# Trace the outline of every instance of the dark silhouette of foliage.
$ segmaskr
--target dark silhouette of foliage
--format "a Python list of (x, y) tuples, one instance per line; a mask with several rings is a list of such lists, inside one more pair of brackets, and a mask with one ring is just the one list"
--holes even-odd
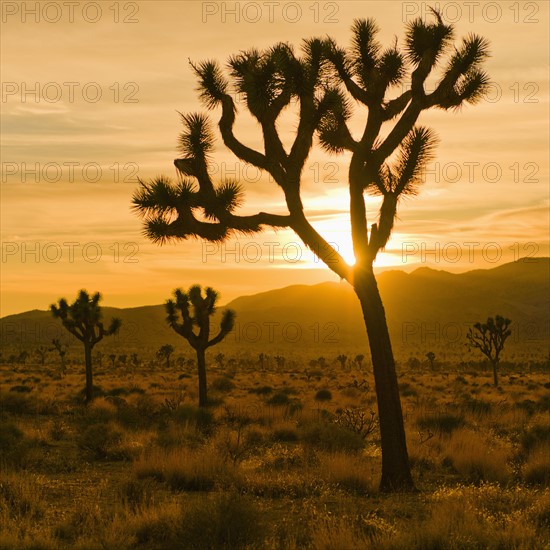
[(93, 399), (92, 351), (95, 345), (105, 337), (117, 333), (121, 325), (121, 320), (117, 318), (112, 318), (109, 328), (105, 329), (102, 320), (102, 313), (99, 304), (101, 297), (99, 291), (90, 296), (85, 290), (81, 290), (73, 303), (69, 305), (65, 298), (61, 298), (58, 303), (50, 306), (53, 316), (60, 319), (64, 327), (79, 340), (83, 343), (85, 354), (85, 364), (86, 378), (85, 401), (89, 404)]
[(65, 374), (65, 356), (67, 352), (68, 348), (67, 344), (63, 343), (58, 339), (52, 339), (53, 348), (50, 348), (49, 351), (54, 351), (55, 349), (58, 353), (60, 358), (60, 366), (61, 374)]
[[(144, 219), (144, 232), (152, 241), (161, 243), (197, 237), (219, 243), (234, 234), (254, 234), (268, 227), (292, 229), (329, 268), (352, 285), (361, 305), (370, 346), (377, 394), (382, 451), (382, 475), (380, 487), (383, 491), (414, 490), (408, 457), (395, 364), (385, 313), (372, 267), (377, 255), (388, 244), (401, 198), (418, 194), (423, 169), (433, 157), (437, 137), (431, 129), (416, 124), (422, 112), (432, 108), (457, 110), (466, 103), (476, 104), (486, 89), (490, 78), (480, 68), (488, 53), (488, 42), (473, 33), (453, 49), (454, 26), (445, 24), (439, 13), (433, 10), (434, 23), (418, 18), (406, 25), (404, 48), (399, 49), (397, 40), (385, 50), (377, 40), (378, 27), (372, 19), (357, 19), (352, 26), (353, 42), (347, 50), (340, 47), (331, 39), (306, 39), (299, 54), (289, 44), (279, 43), (268, 49), (243, 51), (229, 58), (227, 75), (215, 60), (190, 64), (199, 81), (199, 94), (207, 109), (222, 109), (218, 125), (224, 144), (241, 160), (270, 174), (284, 196), (288, 213), (260, 212), (250, 215), (236, 214), (244, 199), (240, 183), (228, 180), (215, 184), (210, 174), (214, 135), (207, 115), (196, 113), (181, 115), (184, 129), (180, 137), (181, 158), (174, 160), (180, 178), (176, 183), (163, 176), (148, 182), (141, 181), (133, 197), (133, 207)], [(301, 176), (316, 134), (322, 147), (331, 153), (350, 153), (349, 178), (351, 233), (356, 264), (348, 265), (338, 251), (325, 240), (307, 219), (301, 197)], [(263, 152), (243, 144), (234, 133), (237, 109), (229, 90), (236, 89), (262, 130)], [(291, 143), (286, 148), (277, 131), (277, 118), (293, 104), (300, 114)], [(347, 123), (353, 114), (351, 100), (368, 113), (360, 137), (355, 139)], [(365, 193), (382, 197), (377, 222), (367, 224)], [(411, 88), (393, 97), (390, 91), (410, 80)], [(426, 91), (427, 78), (436, 75), (434, 91)]]
[(430, 369), (434, 370), (435, 365), (435, 361), (436, 357), (434, 352), (430, 351), (427, 354), (426, 352), (426, 357), (428, 360), (430, 367)]
[(348, 357), (346, 356), (347, 355), (341, 354), (336, 357), (336, 360), (339, 362), (342, 369), (343, 371), (345, 368), (347, 363)]
[(35, 352), (39, 357), (41, 366), (44, 366), (45, 362), (45, 358), (48, 351), (49, 351), (47, 347), (42, 346), (38, 346), (40, 347), (36, 348)]
[(495, 318), (489, 317), (485, 323), (475, 323), (473, 327), (469, 329), (467, 336), (469, 349), (479, 349), (487, 358), (490, 362), (493, 368), (494, 386), (498, 387), (498, 373), (497, 371), (501, 353), (504, 348), (505, 341), (511, 334), (509, 327), (512, 321), (497, 314)]
[(174, 347), (173, 346), (169, 344), (164, 344), (166, 345), (161, 346), (157, 352), (156, 355), (158, 359), (166, 361), (165, 362), (165, 366), (168, 370), (170, 367), (170, 358), (174, 351)]
[[(235, 320), (235, 311), (228, 309), (223, 312), (218, 334), (210, 339), (210, 317), (214, 314), (219, 296), (217, 292), (210, 287), (205, 288), (205, 296), (203, 297), (200, 285), (193, 285), (186, 294), (180, 288), (174, 291), (174, 300), (169, 299), (166, 303), (167, 321), (171, 328), (180, 335), (187, 339), (190, 345), (195, 349), (197, 356), (199, 384), (199, 406), (203, 407), (208, 405), (207, 394), (207, 383), (205, 353), (207, 349), (221, 342), (229, 332), (233, 329)], [(199, 329), (196, 333), (194, 328)]]

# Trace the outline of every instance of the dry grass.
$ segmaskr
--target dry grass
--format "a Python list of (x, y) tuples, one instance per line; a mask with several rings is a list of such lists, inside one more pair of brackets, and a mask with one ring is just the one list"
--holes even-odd
[[(544, 374), (502, 373), (502, 391), (490, 387), (490, 373), (419, 372), (401, 377), (407, 436), (414, 477), (421, 492), (417, 495), (380, 495), (376, 489), (380, 473), (380, 444), (376, 430), (364, 438), (336, 423), (341, 409), (350, 408), (368, 413), (374, 407), (372, 375), (328, 366), (314, 377), (296, 364), (287, 372), (239, 368), (230, 380), (219, 371), (216, 398), (220, 404), (202, 412), (196, 408), (196, 377), (178, 379), (180, 370), (101, 373), (95, 379), (104, 392), (87, 408), (81, 404), (82, 372), (71, 366), (63, 380), (48, 376), (38, 366), (19, 373), (0, 366), (0, 449), (2, 456), (0, 487), (0, 549), (150, 549), (178, 548), (185, 539), (189, 548), (377, 548), (383, 549), (464, 548), (543, 549), (550, 535), (550, 448)], [(315, 399), (318, 389), (329, 389), (333, 399), (321, 402)], [(10, 386), (32, 386), (31, 391), (9, 391)]]

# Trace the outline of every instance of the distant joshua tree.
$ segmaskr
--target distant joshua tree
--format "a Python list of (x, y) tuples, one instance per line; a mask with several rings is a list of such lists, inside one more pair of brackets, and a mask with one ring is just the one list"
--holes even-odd
[(430, 350), (427, 354), (426, 352), (426, 357), (428, 360), (430, 367), (431, 370), (434, 370), (435, 365), (435, 361), (436, 357), (435, 353), (431, 351)]
[(363, 354), (359, 354), (355, 356), (355, 361), (358, 366), (359, 370), (361, 370), (364, 359), (364, 355)]
[[(212, 176), (212, 154), (215, 149), (215, 137), (208, 117), (202, 113), (182, 114), (184, 130), (180, 137), (181, 158), (174, 160), (179, 176), (177, 183), (164, 176), (140, 184), (133, 197), (133, 207), (145, 218), (144, 234), (153, 241), (161, 243), (195, 237), (218, 243), (238, 234), (250, 235), (268, 229), (290, 229), (340, 278), (353, 287), (361, 306), (370, 347), (377, 395), (382, 454), (381, 491), (409, 491), (415, 489), (411, 474), (394, 357), (385, 312), (373, 268), (378, 254), (388, 244), (402, 199), (418, 193), (424, 167), (432, 160), (437, 137), (431, 129), (417, 124), (423, 112), (433, 109), (458, 111), (462, 105), (479, 102), (490, 82), (481, 65), (488, 55), (488, 41), (472, 33), (454, 47), (454, 29), (433, 9), (434, 22), (420, 17), (407, 23), (403, 45), (396, 40), (384, 48), (377, 38), (379, 29), (374, 19), (355, 19), (351, 48), (340, 48), (331, 38), (306, 38), (299, 52), (287, 43), (278, 43), (263, 51), (253, 48), (230, 57), (225, 71), (218, 62), (211, 60), (190, 64), (198, 79), (200, 97), (207, 108), (221, 110), (218, 126), (225, 146), (241, 160), (270, 175), (284, 198), (285, 211), (279, 211), (279, 199), (273, 199), (276, 210), (240, 215), (238, 211), (243, 202), (243, 187), (234, 180), (215, 182)], [(303, 202), (303, 171), (316, 138), (328, 153), (347, 153), (348, 179), (344, 186), (349, 194), (351, 233), (355, 262), (352, 266), (312, 225)], [(261, 148), (253, 148), (241, 142), (235, 131), (238, 110), (231, 91), (240, 92), (245, 107), (258, 124)], [(377, 220), (367, 221), (366, 195), (376, 195), (381, 199)], [(277, 123), (282, 112), (296, 114), (296, 125), (283, 136)], [(357, 106), (357, 124), (349, 124), (353, 106)], [(355, 137), (350, 128), (360, 128)]]
[[(175, 300), (169, 299), (166, 303), (167, 321), (171, 328), (180, 335), (186, 338), (197, 354), (199, 385), (199, 407), (207, 406), (207, 383), (205, 353), (207, 349), (222, 341), (225, 337), (234, 327), (235, 314), (233, 310), (228, 309), (223, 312), (219, 332), (214, 338), (210, 339), (210, 317), (214, 314), (219, 294), (209, 286), (205, 290), (205, 296), (203, 297), (200, 285), (193, 285), (186, 294), (180, 288), (174, 291)], [(196, 326), (199, 332), (193, 331)]]
[(121, 319), (113, 318), (108, 329), (104, 328), (101, 309), (99, 303), (101, 296), (98, 291), (91, 297), (85, 290), (81, 290), (75, 302), (69, 305), (65, 298), (61, 298), (58, 303), (50, 306), (53, 316), (60, 319), (64, 327), (72, 334), (83, 343), (85, 355), (85, 365), (86, 379), (85, 400), (88, 405), (93, 399), (93, 387), (92, 354), (93, 347), (105, 337), (117, 333), (121, 325)]
[(45, 362), (45, 357), (49, 350), (45, 347), (43, 346), (39, 346), (35, 351), (35, 352), (39, 357), (41, 366), (44, 366)]
[(174, 347), (173, 346), (169, 344), (164, 344), (166, 345), (161, 346), (157, 352), (156, 355), (159, 360), (164, 360), (166, 369), (170, 369), (170, 358), (174, 351)]
[(50, 348), (49, 351), (54, 351), (55, 349), (58, 353), (60, 358), (60, 363), (61, 374), (65, 375), (65, 356), (67, 352), (68, 348), (67, 344), (63, 343), (58, 339), (52, 339), (53, 348)]
[(511, 331), (509, 327), (512, 321), (497, 314), (495, 318), (489, 317), (486, 323), (475, 323), (473, 327), (469, 329), (467, 336), (469, 349), (477, 348), (488, 358), (493, 369), (494, 387), (498, 387), (498, 375), (497, 370), (500, 359), (500, 355), (504, 347), (506, 339), (511, 335)]
[(345, 368), (348, 358), (346, 355), (342, 354), (341, 354), (336, 357), (336, 360), (339, 361), (342, 369), (346, 369)]

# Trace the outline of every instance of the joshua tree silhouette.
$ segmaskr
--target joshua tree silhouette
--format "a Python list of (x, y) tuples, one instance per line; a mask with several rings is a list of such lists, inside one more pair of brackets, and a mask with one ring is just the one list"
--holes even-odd
[(174, 347), (173, 346), (169, 344), (164, 344), (166, 345), (161, 346), (157, 352), (156, 354), (158, 358), (165, 361), (165, 366), (168, 370), (170, 367), (170, 358), (174, 351)]
[[(454, 30), (434, 11), (435, 22), (430, 23), (419, 18), (407, 24), (404, 50), (400, 51), (396, 42), (384, 50), (376, 39), (378, 28), (373, 20), (356, 20), (352, 28), (353, 38), (351, 49), (340, 49), (332, 39), (308, 39), (303, 41), (301, 57), (287, 44), (280, 43), (265, 51), (249, 50), (229, 58), (229, 71), (233, 86), (261, 127), (264, 149), (263, 153), (242, 143), (233, 133), (237, 109), (230, 92), (230, 81), (215, 60), (191, 65), (199, 80), (200, 97), (208, 109), (221, 108), (219, 129), (225, 145), (240, 159), (270, 174), (284, 195), (289, 214), (259, 212), (242, 216), (235, 213), (244, 198), (240, 184), (229, 180), (215, 186), (209, 172), (209, 158), (215, 141), (207, 116), (196, 113), (182, 115), (184, 130), (180, 137), (181, 158), (174, 161), (181, 178), (176, 184), (164, 176), (140, 184), (133, 197), (134, 208), (145, 218), (144, 233), (155, 242), (199, 237), (211, 241), (223, 241), (235, 233), (253, 234), (267, 228), (291, 228), (329, 268), (352, 285), (360, 302), (369, 340), (377, 394), (382, 450), (382, 474), (380, 486), (382, 491), (414, 490), (409, 463), (394, 358), (385, 315), (373, 269), (374, 260), (390, 239), (400, 197), (416, 194), (424, 165), (432, 158), (436, 138), (431, 129), (414, 126), (423, 111), (432, 108), (457, 109), (466, 102), (475, 103), (487, 89), (488, 77), (479, 67), (488, 54), (487, 41), (471, 33), (458, 48), (450, 49)], [(351, 152), (348, 176), (351, 226), (355, 264), (350, 266), (307, 220), (301, 197), (301, 177), (316, 131), (322, 146), (331, 153)], [(292, 144), (285, 148), (277, 130), (277, 118), (294, 100), (300, 115)], [(347, 125), (352, 109), (346, 93), (368, 112), (361, 137), (355, 140)], [(377, 223), (367, 224), (365, 193), (382, 197)], [(425, 92), (425, 80), (438, 68), (449, 51), (432, 93)], [(387, 96), (390, 89), (407, 81), (410, 76), (411, 88), (391, 99)]]
[(497, 371), (501, 353), (506, 340), (511, 334), (509, 327), (512, 321), (497, 314), (495, 318), (489, 317), (485, 323), (475, 323), (473, 327), (469, 329), (467, 336), (469, 348), (477, 348), (488, 358), (493, 368), (494, 386), (498, 387), (498, 375)]
[(100, 304), (101, 295), (98, 291), (91, 297), (85, 290), (81, 290), (75, 302), (69, 305), (65, 298), (61, 298), (57, 304), (51, 304), (50, 309), (54, 317), (59, 318), (66, 329), (84, 344), (86, 381), (85, 398), (87, 404), (93, 400), (93, 387), (92, 354), (93, 347), (105, 337), (117, 333), (121, 325), (121, 319), (113, 318), (108, 329), (104, 329)]
[[(235, 315), (233, 310), (227, 309), (223, 313), (218, 334), (213, 338), (209, 340), (210, 330), (210, 317), (214, 314), (219, 296), (217, 292), (208, 286), (205, 290), (205, 294), (203, 298), (200, 285), (193, 285), (186, 294), (180, 288), (174, 291), (175, 300), (168, 299), (166, 303), (167, 321), (173, 330), (188, 340), (191, 346), (195, 349), (197, 356), (199, 384), (199, 407), (207, 406), (207, 380), (205, 355), (206, 349), (222, 341), (225, 337), (234, 327)], [(193, 332), (194, 327), (198, 327), (198, 333)]]

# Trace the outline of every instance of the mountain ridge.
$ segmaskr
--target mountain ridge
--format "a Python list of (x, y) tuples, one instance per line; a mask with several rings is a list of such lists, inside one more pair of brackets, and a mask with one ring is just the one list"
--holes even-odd
[[(527, 262), (521, 260), (489, 269), (477, 269), (458, 274), (422, 267), (408, 273), (400, 270), (386, 270), (377, 276), (396, 355), (416, 353), (423, 356), (429, 348), (440, 349), (444, 352), (464, 353), (464, 343), (468, 325), (499, 313), (511, 318), (515, 334), (509, 346), (527, 354), (543, 354), (549, 340), (550, 314), (550, 257)], [(229, 307), (237, 312), (236, 328), (217, 349), (225, 353), (247, 352), (286, 353), (303, 353), (314, 350), (327, 354), (368, 348), (360, 305), (351, 286), (345, 282), (325, 282), (312, 285), (299, 284), (238, 297), (218, 309)], [(120, 335), (106, 339), (97, 346), (103, 349), (123, 351), (147, 350), (151, 353), (167, 342), (179, 348), (187, 348), (186, 343), (166, 325), (163, 304), (124, 308), (102, 307), (106, 323), (114, 316), (120, 317), (123, 323)], [(32, 349), (51, 342), (52, 338), (69, 339), (69, 335), (47, 310), (34, 309), (27, 312), (9, 315), (0, 319), (0, 342), (5, 349)], [(212, 330), (216, 330), (217, 322), (215, 318)]]

